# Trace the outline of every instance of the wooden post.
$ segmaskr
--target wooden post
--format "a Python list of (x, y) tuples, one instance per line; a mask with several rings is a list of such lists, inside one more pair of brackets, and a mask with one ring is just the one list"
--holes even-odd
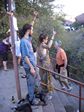
[(80, 96), (79, 101), (79, 112), (81, 112), (81, 98), (82, 92), (81, 94), (82, 89), (81, 88), (81, 84), (79, 87), (79, 98)]
[[(17, 34), (15, 28), (14, 27), (14, 23), (13, 25), (14, 21), (13, 16), (15, 15), (9, 15), (9, 17), (10, 29), (11, 39), (12, 45), (11, 43), (12, 47), (11, 45), (12, 49), (13, 63), (15, 76), (16, 84), (16, 86), (17, 96), (20, 101), (21, 98), (21, 91), (20, 84), (19, 75), (17, 63), (15, 52), (15, 34)], [(14, 4), (13, 0), (9, 0), (8, 4), (9, 3), (8, 7), (9, 5), (9, 12), (13, 11), (14, 7), (12, 6), (14, 6), (13, 2)]]

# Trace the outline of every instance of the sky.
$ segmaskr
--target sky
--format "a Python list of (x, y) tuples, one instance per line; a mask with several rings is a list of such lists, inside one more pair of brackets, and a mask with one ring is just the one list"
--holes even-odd
[[(64, 5), (63, 9), (63, 13), (64, 11), (67, 15), (72, 17), (73, 18), (81, 14), (82, 13), (84, 13), (84, 0), (55, 0), (55, 4), (59, 3), (57, 4), (63, 4)], [(55, 8), (55, 10), (56, 10), (56, 9)]]

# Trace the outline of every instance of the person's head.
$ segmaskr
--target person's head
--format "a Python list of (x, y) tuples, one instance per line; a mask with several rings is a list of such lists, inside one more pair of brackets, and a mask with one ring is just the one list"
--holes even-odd
[(33, 33), (33, 28), (31, 24), (25, 24), (20, 32), (20, 37), (24, 37), (25, 34), (28, 34), (30, 37)]
[(40, 44), (41, 43), (44, 42), (46, 44), (48, 41), (48, 35), (46, 34), (42, 34), (44, 33), (40, 34), (39, 39)]
[(57, 49), (62, 46), (62, 42), (59, 40), (57, 41), (55, 41), (54, 47)]

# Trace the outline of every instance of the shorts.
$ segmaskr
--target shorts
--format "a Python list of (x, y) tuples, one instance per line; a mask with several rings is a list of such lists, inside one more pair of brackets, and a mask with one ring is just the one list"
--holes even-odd
[[(66, 77), (67, 77), (67, 70), (65, 68), (64, 70), (60, 70), (60, 74)], [(60, 81), (68, 83), (68, 80), (66, 78), (60, 77)]]
[(1, 57), (3, 61), (8, 61), (8, 53), (0, 53), (0, 57)]

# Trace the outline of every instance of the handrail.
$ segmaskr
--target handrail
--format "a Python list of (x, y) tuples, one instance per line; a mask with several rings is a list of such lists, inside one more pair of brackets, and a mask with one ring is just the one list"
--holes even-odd
[[(57, 73), (58, 72), (55, 72), (51, 70), (45, 68), (41, 66), (36, 65), (38, 66), (37, 67), (44, 70), (57, 75), (67, 79), (78, 84), (79, 86), (79, 96), (77, 96), (75, 95), (60, 89), (56, 88), (53, 88), (56, 90), (69, 95), (75, 97), (79, 99), (79, 112), (81, 112), (81, 100), (84, 100), (84, 96), (82, 99), (81, 95), (82, 97), (82, 91), (81, 93), (82, 89), (80, 88), (84, 87), (84, 83), (78, 81), (68, 77), (62, 75)], [(48, 85), (43, 84), (46, 86)]]
[[(53, 89), (64, 93), (74, 97), (79, 99), (80, 98), (82, 99), (80, 100), (84, 100), (84, 98), (77, 96), (68, 92), (64, 90), (63, 90), (53, 87)], [(45, 86), (49, 86), (45, 84), (46, 83), (41, 82), (42, 85)]]
[[(68, 64), (67, 66), (75, 70), (81, 72), (79, 73), (83, 73), (84, 71), (79, 71), (79, 69), (77, 69), (77, 68), (72, 66)], [(56, 62), (56, 59), (50, 56), (51, 61), (52, 60), (55, 60)], [(73, 74), (75, 77), (75, 74), (74, 74), (69, 71), (69, 72), (68, 77), (69, 75), (69, 74)], [(77, 76), (76, 75), (77, 80), (79, 80), (81, 79)]]
[(62, 75), (58, 73), (51, 70), (45, 68), (41, 66), (36, 65), (38, 66), (37, 67), (44, 70), (52, 73), (62, 77), (67, 79), (80, 85), (84, 86), (84, 83), (81, 82), (68, 77)]

